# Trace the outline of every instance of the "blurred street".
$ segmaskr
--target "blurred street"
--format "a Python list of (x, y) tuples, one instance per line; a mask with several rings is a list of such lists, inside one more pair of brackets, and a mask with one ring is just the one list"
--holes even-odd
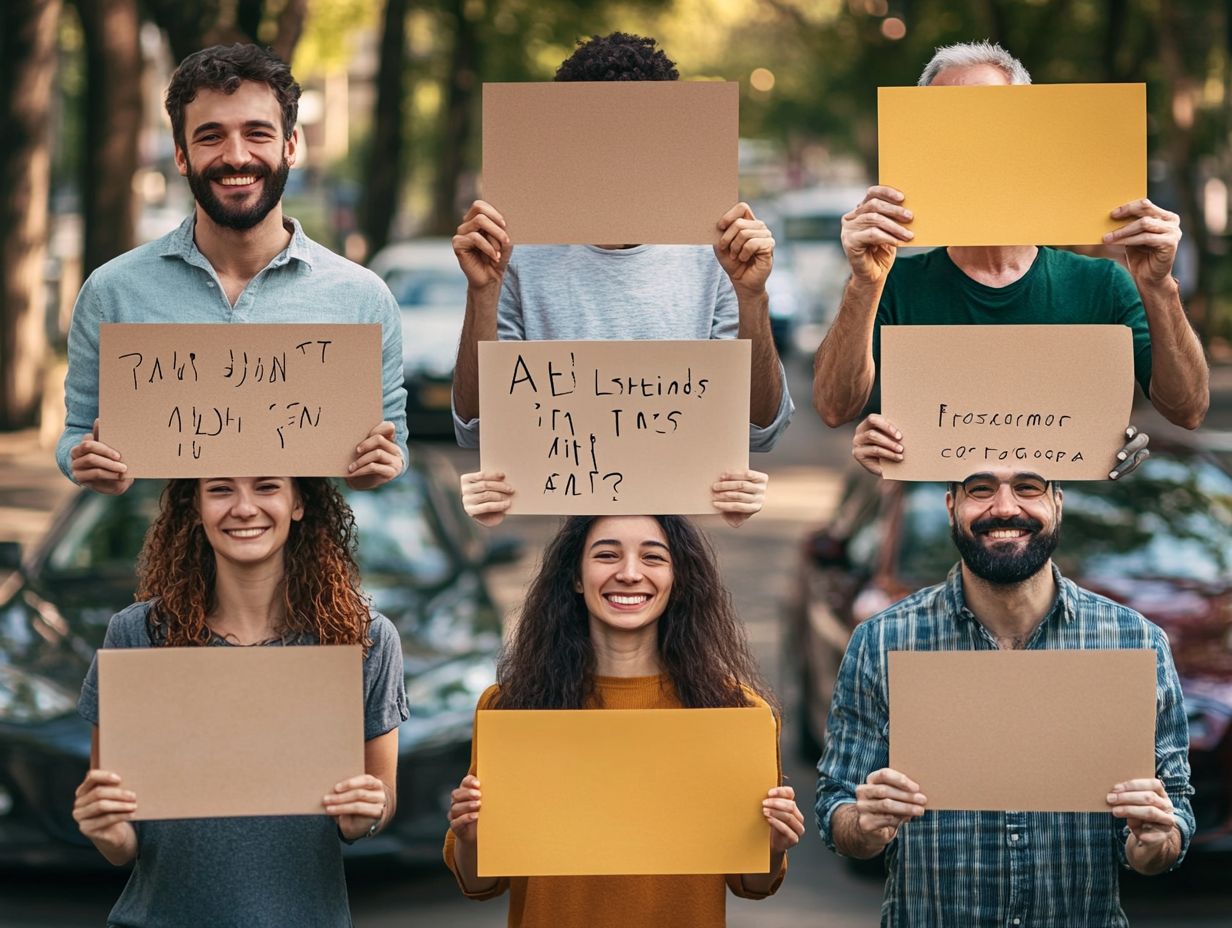
[[(765, 511), (738, 530), (729, 530), (715, 519), (706, 521), (726, 578), (768, 680), (788, 702), (783, 747), (784, 768), (811, 828), (791, 857), (791, 873), (777, 897), (759, 904), (729, 897), (729, 924), (741, 928), (771, 928), (815, 924), (844, 928), (875, 924), (882, 894), (879, 878), (857, 875), (823, 846), (812, 826), (811, 801), (815, 783), (812, 763), (797, 756), (791, 714), (792, 681), (784, 680), (780, 669), (780, 607), (791, 585), (800, 539), (821, 523), (833, 505), (849, 456), (850, 428), (827, 431), (811, 408), (807, 364), (796, 357), (789, 364), (797, 413), (792, 426), (774, 454), (754, 457), (752, 465), (772, 474)], [(464, 928), (505, 925), (505, 901), (478, 904), (462, 899), (444, 865), (354, 865), (349, 873), (352, 910), (358, 928), (380, 928), (415, 924)], [(124, 874), (22, 873), (0, 873), (0, 922), (8, 928), (100, 925), (123, 885)], [(1174, 877), (1124, 880), (1125, 908), (1136, 926), (1225, 926), (1232, 901), (1224, 874), (1227, 860), (1194, 858)], [(0, 537), (32, 541), (47, 524), (49, 511), (72, 490), (56, 470), (49, 450), (39, 448), (33, 433), (0, 434)], [(557, 521), (546, 516), (507, 521), (498, 532), (521, 534), (529, 543), (521, 563), (494, 570), (494, 589), (506, 609), (517, 604), (525, 577)], [(1232, 368), (1217, 368), (1209, 429), (1232, 429)], [(441, 444), (460, 470), (477, 468), (477, 455)], [(1158, 434), (1166, 430), (1148, 407), (1135, 409), (1135, 422)]]

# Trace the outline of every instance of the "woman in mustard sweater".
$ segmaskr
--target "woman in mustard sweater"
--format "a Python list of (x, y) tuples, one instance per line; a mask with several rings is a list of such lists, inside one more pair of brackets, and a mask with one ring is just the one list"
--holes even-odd
[[(498, 682), (481, 696), (478, 709), (625, 709), (765, 706), (774, 700), (762, 683), (706, 540), (688, 520), (678, 516), (570, 517), (546, 550), (498, 669)], [(726, 888), (745, 898), (761, 899), (777, 891), (786, 871), (786, 854), (805, 831), (791, 786), (771, 789), (762, 803), (772, 854), (769, 874), (480, 878), (477, 874), (476, 835), (482, 795), (473, 752), (470, 772), (453, 792), (444, 855), (465, 896), (487, 900), (510, 890), (509, 925), (513, 928), (708, 928), (725, 925)]]

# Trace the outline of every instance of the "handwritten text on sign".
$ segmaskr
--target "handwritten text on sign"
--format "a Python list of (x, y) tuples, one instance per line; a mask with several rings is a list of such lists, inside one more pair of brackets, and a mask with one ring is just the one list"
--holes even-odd
[(179, 325), (151, 324), (103, 324), (100, 334), (100, 439), (120, 452), (133, 477), (260, 476), (343, 476), (358, 444), (381, 419), (381, 333), (378, 325), (307, 324)]
[(882, 413), (903, 432), (904, 461), (882, 465), (888, 479), (960, 481), (974, 473), (1000, 468), (1034, 472), (1049, 479), (1106, 480), (1129, 423), (1134, 384), (1132, 332), (1122, 325), (1046, 325), (892, 326), (881, 328)]
[(681, 341), (631, 341), (480, 342), (481, 469), (503, 472), (515, 491), (510, 512), (540, 514), (619, 514), (713, 513), (710, 488), (722, 472), (747, 470), (750, 358), (748, 340)]

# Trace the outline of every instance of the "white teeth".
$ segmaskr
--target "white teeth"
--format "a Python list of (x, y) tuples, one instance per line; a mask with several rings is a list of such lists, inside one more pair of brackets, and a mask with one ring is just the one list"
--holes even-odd
[(219, 182), (223, 185), (230, 186), (238, 186), (250, 184), (255, 182), (256, 176), (231, 176), (221, 178)]
[(252, 538), (257, 537), (262, 534), (265, 530), (264, 528), (252, 528), (248, 529), (234, 529), (225, 531), (229, 535), (238, 538)]
[(988, 532), (989, 537), (1003, 539), (1010, 539), (1019, 537), (1022, 533), (1021, 530), (1013, 529), (1001, 529)]
[(609, 594), (607, 598), (613, 603), (623, 605), (637, 605), (642, 603), (649, 599), (649, 594), (622, 595), (618, 594)]

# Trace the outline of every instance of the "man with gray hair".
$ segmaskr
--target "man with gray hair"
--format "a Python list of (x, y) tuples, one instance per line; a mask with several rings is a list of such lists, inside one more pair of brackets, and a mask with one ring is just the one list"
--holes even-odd
[[(1209, 404), (1208, 370), (1200, 343), (1188, 322), (1172, 270), (1181, 234), (1179, 217), (1144, 198), (1112, 209), (1111, 216), (1126, 223), (1103, 237), (1106, 245), (1124, 247), (1128, 271), (1116, 262), (1033, 245), (999, 246), (950, 246), (896, 260), (898, 247), (911, 245), (913, 213), (904, 206), (904, 193), (888, 186), (871, 186), (862, 203), (842, 218), (841, 242), (852, 269), (838, 313), (815, 358), (812, 402), (826, 424), (834, 428), (866, 413), (853, 438), (853, 455), (864, 468), (880, 476), (882, 461), (902, 461), (904, 448), (901, 431), (880, 413), (880, 326), (902, 324), (1125, 324), (1134, 332), (1135, 376), (1157, 410), (1173, 423), (1192, 430), (1201, 424)], [(999, 45), (984, 41), (940, 47), (919, 78), (920, 86), (1030, 84), (1028, 69)], [(1146, 455), (1146, 435), (1131, 432), (1110, 478), (1131, 471)]]

